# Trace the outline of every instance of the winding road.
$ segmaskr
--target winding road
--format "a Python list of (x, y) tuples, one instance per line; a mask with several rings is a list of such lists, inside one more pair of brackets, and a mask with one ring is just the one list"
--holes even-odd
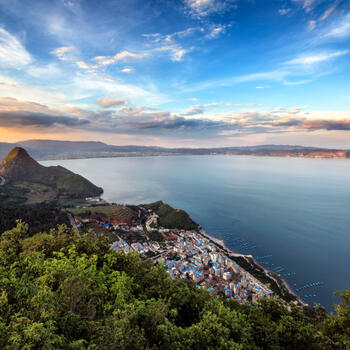
[(6, 181), (5, 178), (4, 179), (1, 175), (0, 178), (0, 186), (4, 185)]

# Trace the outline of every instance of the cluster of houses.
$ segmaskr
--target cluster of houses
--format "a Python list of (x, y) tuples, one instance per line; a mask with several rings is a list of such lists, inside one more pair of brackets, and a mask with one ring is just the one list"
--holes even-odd
[(142, 225), (141, 224), (133, 225), (121, 221), (116, 219), (113, 219), (109, 221), (102, 221), (96, 218), (85, 218), (81, 216), (77, 215), (73, 217), (78, 228), (82, 226), (82, 224), (94, 223), (99, 225), (103, 227), (108, 230), (119, 230), (127, 232), (140, 232), (144, 230)]
[(127, 253), (133, 250), (137, 252), (141, 255), (146, 255), (149, 253), (153, 253), (152, 255), (160, 254), (161, 248), (158, 242), (151, 241), (149, 242), (137, 242), (129, 244), (123, 239), (121, 237), (121, 239), (112, 243), (111, 248), (116, 251), (123, 251)]
[(228, 257), (214, 244), (197, 232), (192, 232), (179, 236), (167, 254), (163, 255), (157, 259), (164, 264), (169, 274), (174, 278), (176, 277), (190, 279), (199, 286), (216, 292), (229, 298), (234, 298), (239, 301), (248, 301), (255, 302), (258, 297), (268, 297), (273, 294), (268, 288), (239, 266), (234, 261)]
[(159, 262), (163, 264), (172, 278), (178, 278), (189, 279), (195, 283), (201, 288), (205, 288), (213, 291), (228, 298), (233, 298), (241, 302), (249, 301), (254, 302), (261, 297), (270, 297), (273, 293), (268, 288), (239, 266), (234, 261), (228, 257), (214, 244), (197, 232), (183, 231), (177, 231), (176, 234), (171, 232), (164, 232), (169, 239), (165, 241), (165, 245), (152, 241), (141, 243), (133, 243), (129, 245), (125, 240), (121, 239), (112, 244), (112, 250), (128, 252), (132, 250), (136, 251), (142, 255), (152, 252), (154, 263)]
[[(243, 269), (233, 260), (228, 257), (218, 245), (203, 234), (195, 231), (169, 230), (158, 226), (158, 215), (149, 210), (149, 214), (145, 223), (145, 227), (139, 223), (129, 224), (121, 222), (115, 219), (105, 222), (90, 218), (88, 219), (76, 216), (75, 220), (78, 225), (84, 223), (93, 221), (107, 229), (124, 232), (117, 235), (118, 239), (111, 246), (112, 250), (125, 252), (136, 251), (142, 256), (151, 256), (155, 263), (159, 262), (163, 264), (172, 278), (181, 278), (193, 281), (198, 287), (212, 290), (221, 295), (238, 300), (240, 302), (255, 302), (258, 297), (270, 297), (273, 293), (268, 288)], [(161, 235), (163, 243), (151, 239), (151, 232), (156, 230)], [(144, 239), (137, 240), (134, 235), (132, 240), (127, 238), (128, 232), (138, 232)]]

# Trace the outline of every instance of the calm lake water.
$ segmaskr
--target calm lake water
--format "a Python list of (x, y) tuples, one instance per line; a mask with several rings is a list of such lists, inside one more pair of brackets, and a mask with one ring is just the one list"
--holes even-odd
[(332, 310), (334, 304), (340, 300), (333, 295), (334, 291), (350, 288), (350, 160), (281, 158), (233, 156), (176, 156), (170, 157), (108, 158), (100, 159), (65, 160), (41, 162), (46, 165), (61, 165), (84, 176), (97, 185), (104, 188), (104, 198), (109, 201), (133, 204), (148, 203), (161, 199), (174, 207), (184, 209), (212, 235), (224, 240), (227, 246), (232, 250), (253, 254), (267, 267), (279, 271), (289, 283), (296, 288), (312, 282), (324, 282), (323, 286), (303, 289), (299, 295), (313, 295), (305, 299), (308, 303), (318, 302)]

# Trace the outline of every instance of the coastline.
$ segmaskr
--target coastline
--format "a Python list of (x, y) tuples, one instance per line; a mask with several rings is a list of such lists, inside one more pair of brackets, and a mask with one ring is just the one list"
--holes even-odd
[(197, 156), (227, 156), (256, 157), (279, 158), (291, 158), (308, 159), (306, 160), (315, 159), (323, 159), (342, 160), (346, 160), (350, 159), (350, 156), (315, 156), (295, 154), (291, 155), (273, 154), (249, 154), (227, 153), (205, 153), (201, 154), (191, 153), (140, 153), (134, 152), (126, 153), (122, 152), (124, 153), (110, 154), (84, 155), (77, 155), (65, 156), (57, 155), (59, 156), (38, 157), (34, 158), (39, 162), (55, 161), (64, 160), (73, 160), (96, 159), (102, 159), (125, 158), (169, 157)]
[[(270, 279), (273, 279), (278, 286), (282, 289), (284, 287), (290, 294), (294, 296), (296, 301), (303, 306), (307, 307), (311, 305), (307, 303), (297, 294), (295, 292), (289, 284), (285, 279), (273, 271), (267, 269), (257, 262), (253, 255), (243, 254), (233, 251), (226, 246), (224, 240), (221, 240), (210, 235), (202, 228), (200, 228), (199, 233), (204, 237), (205, 237), (211, 241), (219, 248), (223, 250), (225, 254), (229, 256), (234, 258), (241, 257), (245, 259), (251, 259), (254, 263), (257, 266), (264, 271), (265, 275)], [(279, 281), (273, 276), (278, 275)], [(262, 283), (266, 286), (266, 284), (259, 280)]]
[[(257, 282), (262, 284), (274, 294), (282, 299), (286, 302), (293, 302), (306, 307), (310, 306), (297, 294), (295, 292), (285, 279), (275, 272), (264, 267), (250, 254), (243, 254), (233, 251), (226, 246), (225, 241), (208, 234), (201, 226), (197, 224), (198, 226), (196, 232), (216, 246), (219, 251), (236, 262), (241, 268), (251, 275), (251, 278), (255, 279)], [(112, 205), (113, 204), (105, 200), (104, 204)]]

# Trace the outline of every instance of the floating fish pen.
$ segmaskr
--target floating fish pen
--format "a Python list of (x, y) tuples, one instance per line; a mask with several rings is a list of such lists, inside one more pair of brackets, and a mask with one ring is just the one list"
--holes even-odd
[(309, 283), (302, 286), (298, 288), (296, 288), (297, 293), (298, 292), (305, 289), (315, 287), (319, 287), (324, 285), (324, 282), (312, 282), (314, 283)]
[(270, 258), (272, 257), (271, 253), (270, 255), (261, 256), (257, 256), (256, 259), (256, 260), (260, 260)]
[(316, 297), (318, 295), (314, 294), (306, 294), (308, 295), (304, 295), (303, 298), (307, 299), (308, 298)]
[(283, 276), (286, 277), (291, 277), (296, 275), (296, 272), (290, 272), (288, 273), (284, 273)]

